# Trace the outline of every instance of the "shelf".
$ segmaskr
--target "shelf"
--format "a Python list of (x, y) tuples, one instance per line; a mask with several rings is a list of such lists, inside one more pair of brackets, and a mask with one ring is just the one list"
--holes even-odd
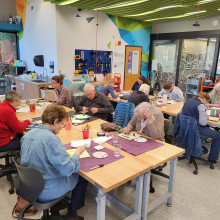
[(0, 23), (0, 31), (11, 32), (18, 32), (23, 31), (23, 27), (22, 25), (14, 24), (4, 23)]

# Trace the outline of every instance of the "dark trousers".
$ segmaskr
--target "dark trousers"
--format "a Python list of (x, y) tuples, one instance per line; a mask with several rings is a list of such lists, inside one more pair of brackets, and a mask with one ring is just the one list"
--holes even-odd
[(85, 202), (85, 194), (86, 188), (88, 184), (88, 181), (83, 178), (80, 175), (79, 178), (78, 182), (76, 186), (72, 191), (71, 204), (70, 203), (72, 211), (75, 211), (83, 207)]
[(13, 151), (20, 150), (20, 141), (23, 135), (21, 134), (17, 134), (17, 136), (11, 141), (7, 144), (2, 146), (0, 146), (0, 152)]

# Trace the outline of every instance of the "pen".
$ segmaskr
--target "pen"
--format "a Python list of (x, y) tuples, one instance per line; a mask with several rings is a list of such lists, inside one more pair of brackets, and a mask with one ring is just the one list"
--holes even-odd
[(90, 170), (91, 170), (101, 167), (105, 166), (103, 165), (105, 164), (98, 164), (100, 165), (90, 168)]

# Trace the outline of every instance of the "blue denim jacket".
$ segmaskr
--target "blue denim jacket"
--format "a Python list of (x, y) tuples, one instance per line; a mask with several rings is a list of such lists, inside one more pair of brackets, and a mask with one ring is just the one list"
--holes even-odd
[(174, 124), (174, 131), (175, 143), (182, 148), (186, 150), (186, 159), (189, 160), (191, 155), (196, 157), (200, 157), (202, 154), (202, 145), (198, 127), (196, 119), (192, 117), (183, 115), (179, 113), (177, 116), (177, 117)]

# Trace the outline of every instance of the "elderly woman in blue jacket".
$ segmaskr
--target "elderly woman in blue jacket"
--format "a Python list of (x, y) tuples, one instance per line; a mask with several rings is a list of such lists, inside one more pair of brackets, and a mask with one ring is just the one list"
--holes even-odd
[(69, 156), (59, 138), (56, 136), (62, 128), (63, 128), (68, 117), (68, 114), (64, 108), (64, 107), (53, 104), (46, 108), (42, 115), (42, 120), (43, 124), (25, 134), (21, 141), (21, 165), (38, 169), (43, 175), (45, 182), (45, 186), (38, 199), (41, 201), (46, 202), (53, 200), (62, 196), (72, 190), (71, 207), (70, 219), (81, 220), (84, 218), (77, 216), (76, 211), (84, 206), (85, 191), (88, 182), (79, 176), (78, 173), (80, 169), (79, 156), (85, 150), (85, 146), (81, 146), (77, 148), (75, 154), (71, 157)]

